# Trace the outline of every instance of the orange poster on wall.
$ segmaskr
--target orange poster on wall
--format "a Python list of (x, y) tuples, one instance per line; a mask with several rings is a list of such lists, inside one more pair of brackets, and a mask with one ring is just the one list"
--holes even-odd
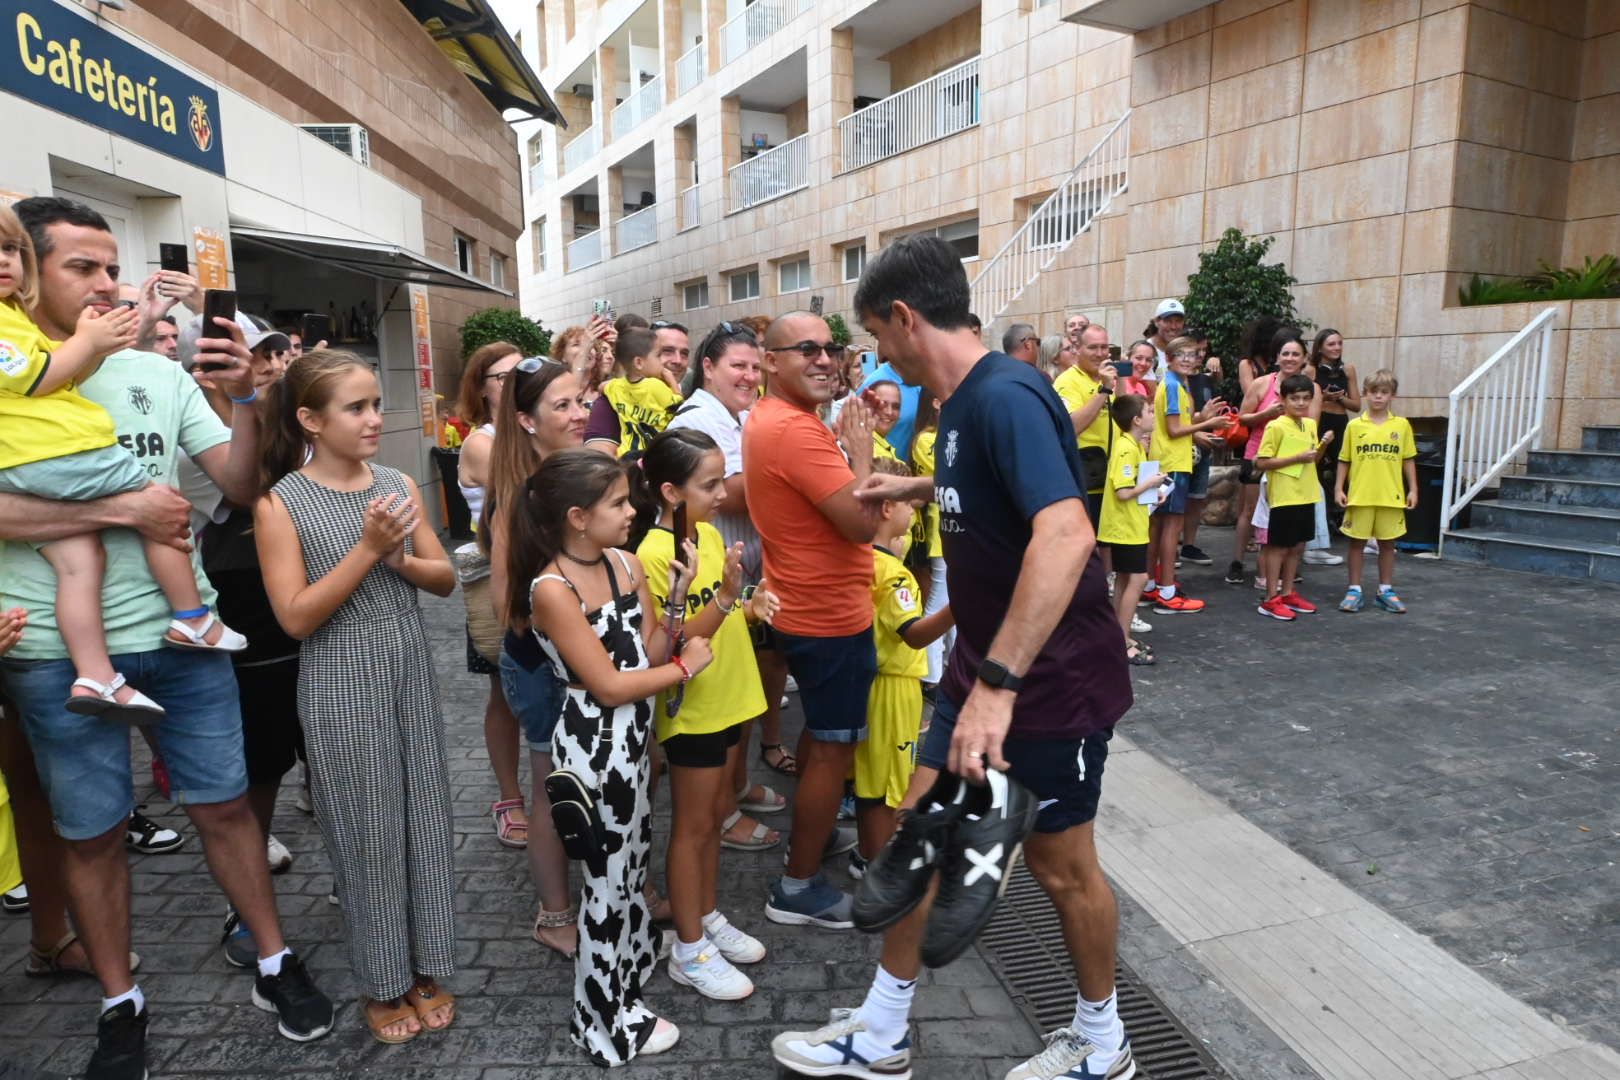
[(425, 287), (418, 285), (410, 285), (408, 291), (412, 321), (413, 350), (417, 361), (419, 394), (419, 401), (424, 436), (434, 437), (436, 424), (436, 398), (431, 347), (431, 325), (428, 293)]
[(193, 228), (196, 278), (204, 289), (229, 289), (229, 284), (225, 238), (221, 233), (213, 229), (199, 226)]

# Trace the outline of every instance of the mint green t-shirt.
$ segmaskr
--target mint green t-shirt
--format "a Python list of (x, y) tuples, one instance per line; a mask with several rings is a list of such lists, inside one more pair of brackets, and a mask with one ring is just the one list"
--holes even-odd
[[(230, 440), (230, 432), (209, 405), (200, 389), (181, 365), (155, 353), (126, 350), (112, 355), (78, 389), (84, 397), (103, 407), (113, 420), (119, 443), (132, 453), (154, 483), (175, 485), (179, 450), (193, 457)], [(109, 653), (142, 653), (158, 649), (173, 612), (148, 567), (139, 533), (126, 529), (108, 529), (100, 534), (107, 556), (103, 590), (103, 614)], [(26, 660), (63, 659), (68, 654), (58, 632), (54, 610), (56, 577), (48, 562), (29, 544), (8, 540), (0, 551), (0, 607), (22, 606), (28, 611), (27, 631), (10, 656)], [(194, 546), (191, 559), (203, 603), (213, 608), (216, 598)]]

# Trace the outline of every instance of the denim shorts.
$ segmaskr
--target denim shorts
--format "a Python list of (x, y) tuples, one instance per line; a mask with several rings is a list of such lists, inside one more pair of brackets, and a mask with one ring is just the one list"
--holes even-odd
[[(1103, 772), (1113, 727), (1078, 738), (1003, 739), (1002, 755), (1009, 763), (1008, 775), (1035, 794), (1040, 801), (1034, 831), (1053, 834), (1092, 821), (1098, 810)], [(960, 706), (940, 694), (929, 728), (918, 754), (918, 766), (944, 770)]]
[(1209, 490), (1211, 468), (1213, 457), (1211, 451), (1201, 450), (1193, 467), (1188, 493), (1188, 499), (1197, 500), (1207, 498)]
[(560, 716), (564, 695), (564, 684), (558, 680), (549, 660), (543, 660), (532, 670), (524, 668), (503, 648), (498, 662), (502, 689), (510, 708), (521, 724), (525, 737), (532, 752), (551, 753), (552, 738)]
[(784, 632), (778, 628), (775, 632), (777, 646), (798, 686), (805, 715), (805, 727), (812, 737), (822, 742), (857, 743), (866, 738), (868, 698), (877, 667), (874, 639), (870, 628), (853, 635), (838, 637), (807, 637)]
[[(17, 706), (59, 834), (69, 840), (86, 840), (101, 836), (121, 824), (135, 806), (129, 749), (133, 732), (128, 724), (78, 715), (64, 709), (76, 671), (69, 659), (31, 661), (6, 659), (0, 665), (10, 695)], [(112, 664), (131, 684), (161, 704), (168, 714), (151, 728), (170, 777), (173, 801), (184, 805), (225, 803), (245, 794), (247, 782), (237, 684), (228, 655), (159, 648), (149, 652), (111, 656)]]
[(1173, 482), (1167, 497), (1153, 512), (1176, 515), (1185, 513), (1192, 473), (1186, 472), (1173, 472), (1168, 474)]

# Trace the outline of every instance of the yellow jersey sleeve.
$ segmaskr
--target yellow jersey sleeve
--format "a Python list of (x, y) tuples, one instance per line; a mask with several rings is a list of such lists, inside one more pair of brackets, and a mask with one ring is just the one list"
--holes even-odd
[(0, 392), (29, 397), (48, 369), (52, 343), (15, 302), (0, 302)]

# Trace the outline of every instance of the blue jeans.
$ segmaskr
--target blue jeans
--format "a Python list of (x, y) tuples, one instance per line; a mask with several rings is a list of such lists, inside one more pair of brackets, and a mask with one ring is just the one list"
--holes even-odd
[[(96, 838), (119, 826), (135, 807), (130, 754), (131, 728), (126, 724), (75, 714), (65, 709), (76, 670), (70, 660), (0, 660), (0, 670), (23, 723), (59, 835), (71, 841)], [(246, 793), (247, 779), (237, 687), (228, 655), (159, 648), (151, 652), (112, 655), (112, 667), (165, 708), (167, 715), (151, 729), (170, 776), (174, 802), (182, 804), (216, 804), (230, 801)]]

